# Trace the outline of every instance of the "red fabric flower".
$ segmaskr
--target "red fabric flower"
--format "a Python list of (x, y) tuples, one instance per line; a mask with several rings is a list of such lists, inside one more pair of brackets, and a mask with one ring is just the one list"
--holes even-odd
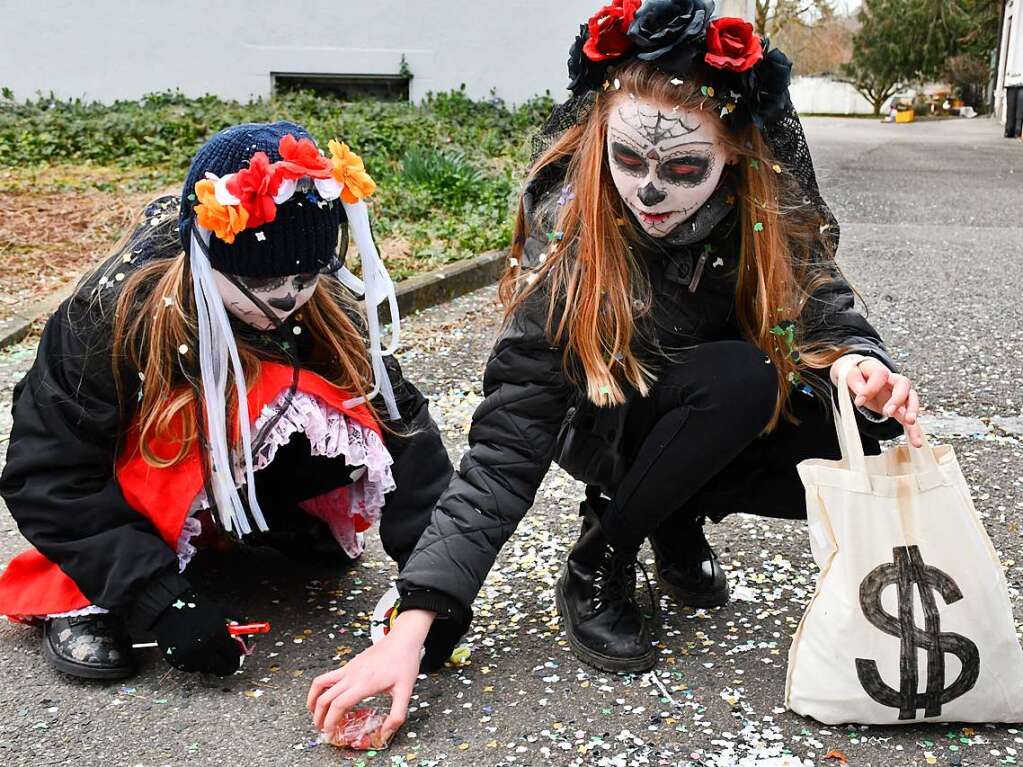
[(324, 156), (314, 142), (308, 138), (297, 139), (291, 134), (285, 134), (279, 143), (279, 150), (282, 160), (276, 164), (284, 179), (298, 179), (304, 177), (323, 179), (331, 176), (333, 166), (330, 158)]
[(248, 228), (254, 228), (273, 221), (276, 215), (276, 205), (273, 198), (277, 193), (283, 177), (279, 164), (271, 164), (265, 152), (257, 152), (252, 156), (248, 167), (240, 170), (227, 180), (226, 187), (231, 194), (238, 198), (248, 214)]
[(740, 18), (726, 17), (713, 20), (707, 27), (705, 63), (713, 67), (738, 72), (747, 71), (763, 58), (762, 40), (754, 33), (752, 25)]
[(621, 57), (629, 51), (633, 45), (627, 34), (642, 0), (613, 0), (611, 4), (603, 7), (590, 18), (588, 24), (589, 36), (583, 48), (583, 52), (589, 60), (596, 62)]

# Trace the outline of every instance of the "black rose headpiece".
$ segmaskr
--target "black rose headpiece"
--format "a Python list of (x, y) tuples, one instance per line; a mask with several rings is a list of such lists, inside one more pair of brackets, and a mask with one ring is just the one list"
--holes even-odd
[(712, 19), (714, 0), (613, 0), (590, 18), (571, 47), (569, 58), (570, 89), (576, 96), (606, 87), (611, 69), (624, 63), (635, 60), (651, 62), (660, 70), (683, 79), (697, 75), (704, 83), (703, 92), (720, 110), (720, 117), (735, 130), (751, 122), (761, 128), (784, 115), (791, 106), (788, 89), (792, 63), (780, 50), (770, 49), (768, 40), (755, 34), (752, 25), (742, 19), (730, 17)]

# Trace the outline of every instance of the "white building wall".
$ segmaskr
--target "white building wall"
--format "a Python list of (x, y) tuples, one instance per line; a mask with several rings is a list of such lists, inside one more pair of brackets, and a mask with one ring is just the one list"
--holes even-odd
[(790, 94), (796, 110), (802, 114), (873, 114), (872, 104), (854, 89), (852, 85), (821, 76), (794, 77), (790, 86)]
[[(235, 0), (157, 2), (141, 0), (0, 0), (0, 86), (10, 87), (18, 99), (52, 91), (57, 97), (105, 101), (135, 99), (149, 92), (178, 88), (190, 97), (209, 93), (242, 101), (271, 94), (271, 71), (346, 74), (397, 74), (403, 54), (413, 75), (410, 96), (417, 101), (429, 91), (450, 90), (464, 83), (471, 97), (486, 97), (492, 91), (514, 104), (549, 90), (557, 99), (565, 95), (567, 53), (580, 25), (601, 5), (603, 0)], [(751, 17), (753, 0), (722, 0), (718, 13)]]
[(752, 22), (755, 15), (755, 0), (716, 0), (715, 7), (715, 16), (720, 17), (740, 17)]
[(0, 0), (0, 84), (12, 88), (18, 98), (52, 90), (57, 96), (106, 101), (138, 97), (147, 92), (178, 88), (191, 97), (208, 93), (241, 100), (270, 95), (270, 71), (351, 74), (397, 74), (403, 53), (413, 74), (412, 97), (419, 100), (427, 91), (447, 90), (465, 84), (472, 97), (486, 97), (495, 86), (500, 96), (516, 103), (548, 89), (559, 96), (567, 81), (566, 56), (579, 24), (597, 7), (593, 0), (284, 0), (239, 0), (152, 2), (125, 0), (50, 0), (44, 3)]
[(1005, 88), (1009, 86), (1023, 85), (1023, 0), (1010, 0), (1006, 3), (1002, 25), (1002, 37), (996, 71), (995, 108), (996, 115), (1001, 122), (1005, 123)]

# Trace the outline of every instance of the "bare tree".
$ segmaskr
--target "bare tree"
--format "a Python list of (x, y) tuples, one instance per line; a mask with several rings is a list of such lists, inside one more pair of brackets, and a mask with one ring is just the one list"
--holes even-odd
[(834, 9), (831, 0), (755, 0), (755, 14), (754, 25), (757, 32), (762, 35), (772, 35), (776, 34), (790, 24), (809, 24), (813, 19), (828, 15), (833, 15)]
[(852, 85), (872, 106), (874, 115), (880, 115), (882, 108), (887, 100), (901, 89), (903, 83), (892, 75), (884, 72), (877, 72), (866, 68), (855, 60), (844, 67), (844, 73), (838, 80)]
[(805, 24), (788, 24), (770, 37), (772, 45), (783, 50), (793, 62), (793, 74), (804, 75), (831, 75), (841, 72), (843, 66), (851, 60), (853, 48), (852, 41), (859, 26), (854, 17), (843, 15), (836, 15), (832, 17), (822, 17)]

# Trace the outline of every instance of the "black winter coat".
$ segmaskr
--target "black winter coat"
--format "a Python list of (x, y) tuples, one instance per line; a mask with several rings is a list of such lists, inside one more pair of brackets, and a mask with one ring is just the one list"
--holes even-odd
[[(161, 538), (151, 522), (126, 503), (114, 474), (119, 442), (134, 414), (120, 411), (114, 376), (119, 375), (130, 393), (138, 386), (137, 370), (114, 370), (111, 354), (112, 314), (117, 295), (116, 286), (102, 291), (99, 301), (93, 297), (98, 277), (94, 275), (63, 303), (45, 326), (33, 366), (15, 388), (12, 407), (13, 425), (6, 464), (0, 482), (0, 491), (23, 536), (40, 552), (59, 566), (94, 604), (130, 614), (143, 592), (171, 593), (182, 586), (176, 554)], [(453, 470), (424, 396), (404, 377), (396, 360), (387, 365), (403, 423), (390, 425), (413, 436), (383, 433), (394, 462), (392, 469), (397, 488), (387, 496), (379, 530), (386, 552), (402, 566), (409, 556)], [(177, 198), (161, 198), (147, 208), (143, 226), (167, 227), (170, 242), (176, 241)], [(125, 274), (152, 259), (174, 254), (165, 248), (153, 253), (144, 245), (132, 251), (133, 261), (116, 270)], [(308, 335), (296, 336), (300, 365), (309, 355)], [(235, 333), (252, 333), (248, 340), (258, 342), (259, 334), (238, 322)]]
[[(499, 552), (529, 508), (553, 460), (577, 479), (612, 492), (626, 467), (618, 443), (630, 403), (615, 408), (597, 408), (566, 377), (562, 352), (546, 334), (547, 299), (538, 290), (518, 309), (502, 331), (486, 365), (483, 384), (484, 400), (475, 412), (469, 434), (469, 449), (423, 536), (401, 574), (402, 609), (425, 608), (454, 619), (436, 630), (453, 643), (468, 626), (471, 606)], [(636, 350), (655, 368), (670, 363), (671, 351), (698, 343), (742, 337), (735, 319), (735, 277), (738, 260), (738, 237), (727, 189), (722, 189), (697, 215), (689, 241), (670, 250), (643, 254), (653, 294), (649, 316), (636, 318), (653, 349)], [(825, 340), (880, 359), (894, 369), (878, 333), (854, 307), (853, 290), (835, 269), (834, 279), (816, 290), (800, 320), (806, 338)], [(860, 415), (860, 430), (877, 439), (889, 439), (902, 431), (897, 423), (872, 421)], [(526, 265), (548, 247), (542, 222), (525, 246)], [(545, 193), (528, 187), (524, 199), (528, 210), (533, 198)], [(820, 377), (823, 386), (831, 387), (825, 370)]]

